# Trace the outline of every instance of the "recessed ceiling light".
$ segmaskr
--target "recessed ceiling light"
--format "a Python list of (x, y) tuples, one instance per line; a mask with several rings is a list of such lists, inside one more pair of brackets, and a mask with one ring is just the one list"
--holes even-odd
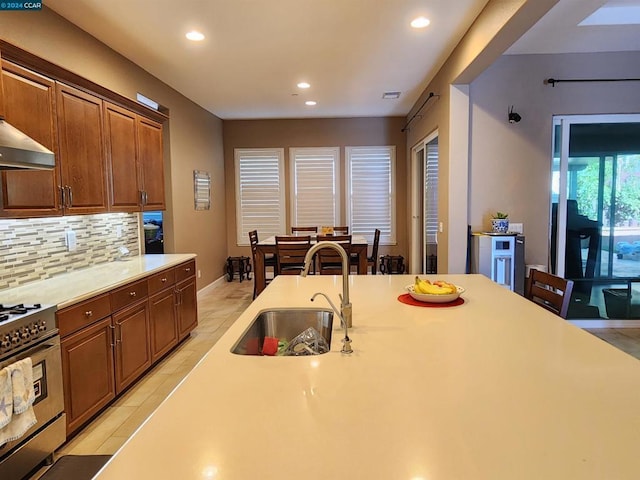
[(421, 16), (420, 16), (411, 21), (411, 26), (414, 28), (423, 28), (427, 27), (430, 23), (430, 20), (425, 17)]
[(317, 102), (312, 100), (309, 100), (305, 102), (305, 105), (310, 106), (314, 106), (318, 103)]
[(301, 82), (297, 84), (297, 87), (302, 89), (306, 89), (310, 88), (310, 84), (306, 82)]
[(191, 40), (192, 41), (202, 41), (205, 37), (203, 33), (193, 30), (185, 34), (187, 39)]
[(391, 91), (389, 92), (384, 92), (382, 96), (383, 99), (397, 99), (400, 97), (401, 93), (402, 92), (396, 91)]

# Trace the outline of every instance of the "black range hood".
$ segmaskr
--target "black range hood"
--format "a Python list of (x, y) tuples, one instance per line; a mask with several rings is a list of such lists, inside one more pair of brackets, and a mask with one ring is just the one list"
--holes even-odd
[(54, 153), (2, 119), (0, 119), (0, 170), (29, 169), (52, 169), (55, 165)]

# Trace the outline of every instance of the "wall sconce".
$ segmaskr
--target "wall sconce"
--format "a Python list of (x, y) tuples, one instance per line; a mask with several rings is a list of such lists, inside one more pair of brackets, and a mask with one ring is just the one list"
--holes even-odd
[(508, 119), (509, 123), (517, 123), (521, 121), (522, 117), (517, 113), (513, 111), (514, 106), (511, 106), (509, 111), (508, 114)]

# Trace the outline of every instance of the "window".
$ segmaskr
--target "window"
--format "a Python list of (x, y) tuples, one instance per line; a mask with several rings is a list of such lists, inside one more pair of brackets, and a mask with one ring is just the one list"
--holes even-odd
[(289, 157), (291, 168), (291, 226), (334, 226), (340, 224), (339, 186), (339, 148), (291, 148)]
[(261, 239), (285, 232), (284, 163), (284, 149), (235, 149), (236, 199), (237, 245), (249, 245), (248, 232), (256, 229)]
[(346, 147), (347, 204), (347, 216), (352, 234), (366, 236), (371, 242), (376, 228), (381, 230), (380, 242), (386, 244), (392, 244), (396, 243), (395, 220), (395, 146), (383, 146), (381, 147)]

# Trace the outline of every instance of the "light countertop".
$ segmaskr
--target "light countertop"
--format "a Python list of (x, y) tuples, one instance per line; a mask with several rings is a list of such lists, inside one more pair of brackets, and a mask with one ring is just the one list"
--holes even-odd
[(340, 321), (335, 321), (330, 353), (309, 357), (262, 357), (233, 355), (230, 350), (260, 310), (275, 306), (328, 307), (324, 299), (308, 302), (314, 291), (325, 291), (337, 304), (342, 282), (339, 276), (279, 277), (249, 306), (221, 339), (99, 473), (97, 479), (198, 479), (205, 480), (292, 479), (495, 480), (637, 479), (640, 469), (640, 362), (480, 275), (442, 275), (426, 277), (444, 279), (466, 288), (464, 305), (445, 308), (416, 307), (399, 303), (397, 298), (412, 281), (412, 275), (350, 276), (353, 309), (352, 356), (342, 355)]
[(0, 290), (0, 303), (38, 303), (50, 305), (57, 305), (58, 309), (63, 308), (108, 291), (162, 270), (179, 264), (196, 257), (196, 254), (160, 254), (135, 256), (123, 261), (117, 261), (105, 263), (84, 269), (58, 275), (52, 278), (27, 284), (10, 289)]

